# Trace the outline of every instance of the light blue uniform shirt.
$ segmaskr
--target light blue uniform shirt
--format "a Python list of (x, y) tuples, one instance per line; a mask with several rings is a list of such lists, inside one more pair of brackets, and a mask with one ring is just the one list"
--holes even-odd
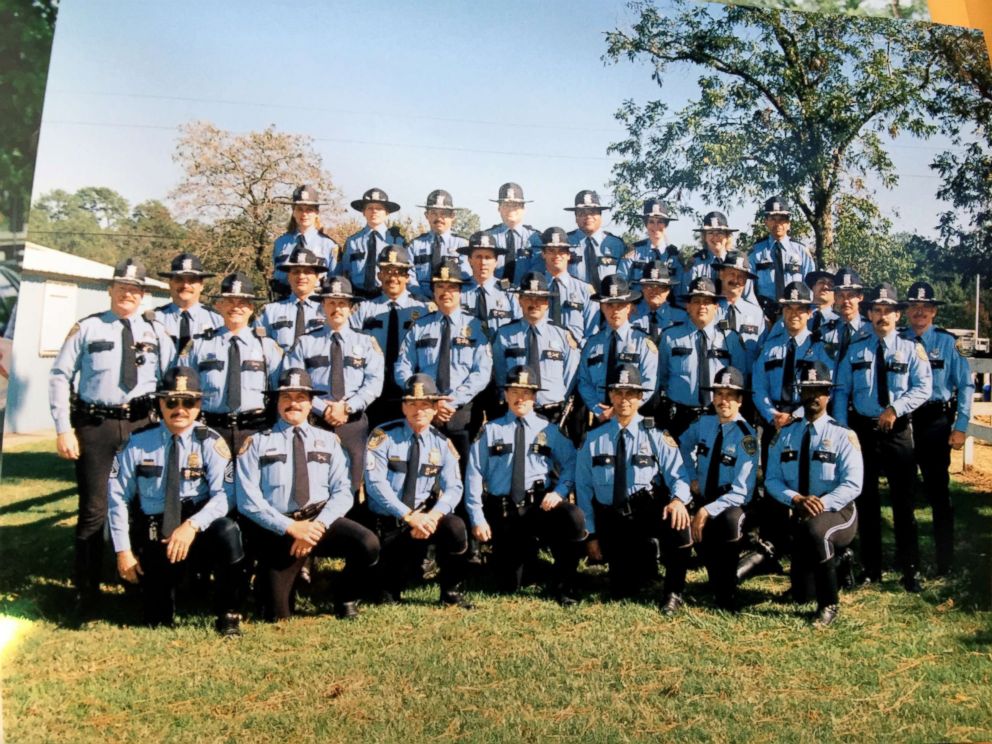
[[(774, 240), (768, 236), (754, 245), (748, 255), (752, 272), (759, 278), (753, 282), (756, 294), (774, 301), (778, 301), (775, 290), (775, 263)], [(783, 246), (782, 258), (784, 273), (782, 285), (783, 287), (794, 281), (802, 282), (807, 274), (816, 269), (813, 258), (802, 244), (787, 236), (781, 241)]]
[[(538, 390), (536, 403), (541, 406), (561, 403), (573, 392), (580, 356), (579, 346), (568, 330), (561, 326), (556, 326), (545, 318), (533, 326), (537, 335), (542, 390)], [(493, 356), (496, 385), (501, 386), (505, 383), (507, 374), (513, 367), (527, 364), (527, 341), (531, 326), (526, 320), (518, 320), (500, 329), (493, 344)]]
[(827, 511), (839, 511), (860, 494), (863, 482), (863, 461), (861, 449), (854, 432), (839, 424), (825, 413), (813, 423), (810, 441), (810, 494), (799, 494), (799, 460), (804, 432), (809, 424), (805, 419), (794, 422), (777, 433), (769, 449), (765, 488), (775, 499), (790, 506), (795, 495), (819, 497)]
[(401, 388), (414, 373), (425, 373), (437, 381), (442, 325), (446, 317), (450, 324), (450, 391), (440, 391), (453, 397), (452, 403), (456, 408), (465, 405), (483, 391), (490, 382), (492, 373), (492, 349), (478, 319), (458, 309), (449, 318), (440, 312), (434, 312), (414, 322), (401, 344), (394, 372), (395, 383)]
[(785, 360), (789, 350), (789, 342), (793, 339), (783, 329), (782, 333), (768, 339), (753, 369), (752, 378), (753, 402), (760, 415), (771, 424), (774, 412), (792, 412), (795, 418), (800, 418), (805, 414), (800, 402), (799, 374), (802, 369), (811, 367), (817, 360), (830, 367), (832, 362), (823, 347), (808, 330), (804, 329), (794, 339), (796, 346), (794, 357), (794, 378), (791, 392), (787, 389), (783, 392), (782, 386)]
[[(663, 333), (659, 347), (658, 390), (671, 400), (682, 405), (699, 406), (699, 395), (701, 362), (698, 358), (696, 346), (697, 334), (701, 332), (707, 337), (707, 351), (710, 379), (714, 381), (717, 371), (731, 365), (742, 371), (746, 371), (746, 353), (738, 334), (732, 331), (723, 329), (715, 321), (700, 331), (692, 323), (673, 326)], [(703, 402), (711, 401), (711, 393), (703, 392)]]
[[(373, 273), (373, 286), (365, 287), (366, 262), (371, 235), (373, 230), (367, 225), (358, 232), (350, 236), (346, 240), (344, 249), (338, 262), (335, 274), (349, 279), (353, 287), (369, 291), (373, 291), (381, 287), (378, 277), (378, 266)], [(403, 239), (393, 235), (385, 226), (381, 226), (377, 229), (376, 248), (377, 257), (381, 255), (386, 246), (395, 245), (404, 246)]]
[[(676, 324), (689, 322), (687, 313), (680, 308), (674, 306), (666, 301), (658, 308), (652, 311), (643, 297), (634, 308), (630, 317), (630, 323), (651, 335), (656, 344), (660, 341), (661, 334), (666, 330)], [(652, 316), (657, 333), (651, 334)]]
[[(338, 257), (340, 250), (336, 242), (331, 238), (314, 227), (303, 233), (303, 246), (320, 258), (324, 259), (328, 272), (332, 274), (336, 274)], [(298, 233), (285, 233), (275, 240), (272, 253), (273, 259), (273, 266), (277, 266), (289, 260), (290, 255), (298, 243), (298, 238), (302, 235)], [(288, 276), (287, 272), (275, 269), (272, 278), (284, 284), (288, 284)]]
[(265, 304), (255, 325), (265, 328), (267, 335), (272, 339), (285, 351), (294, 343), (297, 311), (297, 305), (302, 301), (304, 312), (304, 332), (318, 329), (326, 323), (321, 301), (317, 298), (312, 296), (300, 301), (294, 294), (286, 299)]
[[(967, 361), (956, 348), (956, 337), (950, 332), (932, 325), (920, 337), (928, 358), (932, 374), (932, 391), (930, 400), (947, 402), (955, 399), (957, 403), (957, 414), (952, 428), (956, 431), (966, 432), (969, 423), (974, 393), (974, 381)], [(916, 336), (912, 329), (906, 329), (902, 334), (904, 338), (915, 340)]]
[[(580, 357), (578, 376), (578, 391), (588, 409), (595, 414), (606, 399), (606, 391), (610, 344), (614, 330), (607, 325), (587, 342)], [(617, 330), (619, 340), (616, 346), (616, 364), (630, 363), (637, 366), (641, 377), (641, 386), (647, 390), (641, 397), (646, 402), (656, 387), (658, 379), (658, 348), (645, 331), (626, 323)]]
[[(428, 231), (413, 239), (408, 247), (408, 251), (413, 262), (413, 278), (408, 286), (408, 290), (415, 296), (425, 301), (432, 301), (431, 274), (431, 262), (432, 248), (435, 235), (434, 231)], [(457, 260), (461, 268), (461, 279), (467, 280), (472, 276), (466, 257), (458, 254), (457, 249), (468, 245), (468, 241), (464, 237), (449, 232), (441, 234), (441, 258), (453, 258)]]
[[(688, 504), (691, 500), (690, 479), (677, 444), (667, 433), (645, 425), (640, 415), (635, 415), (624, 429), (628, 456), (627, 469), (628, 496), (642, 489), (649, 489), (660, 474), (672, 497)], [(588, 531), (595, 534), (596, 528), (593, 499), (603, 505), (612, 505), (616, 444), (621, 427), (615, 418), (589, 432), (576, 456), (576, 494), (578, 506), (582, 509)]]
[(366, 458), (365, 488), (369, 507), (373, 513), (401, 519), (412, 510), (402, 502), (405, 479), (411, 475), (417, 479), (414, 509), (420, 507), (430, 496), (436, 481), (441, 489), (435, 508), (442, 514), (451, 514), (462, 498), (463, 488), (458, 463), (458, 454), (448, 439), (432, 426), (421, 433), (419, 467), (417, 474), (408, 474), (408, 458), (414, 432), (405, 420), (397, 420), (382, 425), (370, 435)]
[(561, 299), (561, 323), (570, 330), (582, 347), (586, 340), (600, 330), (601, 316), (599, 303), (590, 298), (595, 291), (590, 284), (568, 273), (554, 277), (545, 268), (544, 272), (550, 292), (554, 290), (553, 282), (557, 282)]
[(758, 303), (746, 296), (741, 296), (732, 306), (726, 298), (719, 298), (718, 305), (717, 320), (727, 328), (733, 328), (730, 322), (732, 313), (736, 324), (735, 329), (744, 345), (748, 362), (747, 369), (742, 369), (741, 372), (750, 373), (751, 367), (758, 356), (763, 345), (762, 338), (766, 331), (766, 323), (763, 311)]
[(303, 423), (301, 427), (307, 459), (309, 498), (306, 504), (298, 505), (293, 496), (293, 457), (294, 427), (280, 419), (272, 428), (253, 435), (247, 440), (237, 459), (237, 476), (236, 489), (238, 510), (260, 526), (278, 534), (285, 534), (293, 520), (287, 515), (307, 505), (327, 501), (314, 520), (327, 527), (350, 510), (353, 504), (349, 459), (336, 434)]
[[(618, 237), (602, 230), (598, 231), (591, 236), (587, 236), (582, 230), (578, 229), (568, 232), (568, 240), (574, 246), (568, 268), (569, 273), (598, 289), (600, 282), (607, 276), (617, 273), (620, 261), (628, 252), (626, 244)], [(591, 238), (597, 258), (597, 267), (588, 267), (585, 260), (587, 238)]]
[[(504, 278), (508, 280), (511, 286), (518, 286), (521, 279), (528, 271), (541, 271), (545, 267), (541, 254), (542, 242), (540, 232), (528, 225), (522, 225), (513, 228), (516, 257), (516, 263), (513, 277), (504, 277), (504, 268), (509, 258), (509, 254), (497, 256), (497, 266), (495, 273), (498, 278)], [(506, 249), (508, 234), (511, 230), (505, 223), (490, 226), (486, 231), (489, 235), (493, 236), (495, 244), (500, 248)]]
[[(141, 512), (149, 516), (163, 514), (165, 510), (167, 466), (172, 434), (163, 423), (134, 433), (116, 455), (108, 483), (108, 519), (115, 552), (131, 550), (129, 527), (129, 508), (137, 497)], [(230, 451), (225, 441), (214, 431), (203, 425), (195, 424), (178, 436), (179, 495), (182, 502), (190, 501), (204, 506), (188, 520), (201, 532), (217, 519), (226, 515), (234, 505), (234, 474)]]
[(125, 391), (120, 384), (122, 361), (123, 325), (120, 318), (109, 310), (82, 318), (71, 328), (52, 366), (49, 377), (49, 397), (51, 413), (59, 434), (70, 431), (70, 394), (75, 380), (77, 394), (82, 402), (103, 406), (120, 406), (153, 393), (162, 376), (174, 361), (175, 349), (172, 341), (161, 324), (154, 320), (146, 320), (141, 312), (129, 317), (135, 349), (137, 366), (137, 383), (131, 391)]
[[(828, 354), (834, 361), (835, 376), (838, 368), (840, 345), (845, 321), (839, 317), (821, 325), (817, 332), (819, 338)], [(871, 325), (859, 313), (849, 324), (851, 329), (849, 338), (848, 349), (858, 340), (875, 336)]]
[(686, 286), (695, 279), (700, 278), (709, 278), (715, 282), (719, 280), (719, 272), (713, 265), (718, 261), (724, 260), (714, 255), (708, 248), (705, 247), (692, 254), (685, 278)]
[[(487, 423), (472, 446), (465, 478), (465, 492), (466, 506), (471, 526), (486, 524), (483, 509), (484, 494), (503, 497), (510, 496), (515, 435), (518, 417), (511, 411), (497, 420)], [(529, 489), (539, 482), (566, 501), (573, 488), (576, 451), (570, 440), (564, 436), (556, 425), (533, 412), (524, 418), (524, 437), (527, 453), (525, 459), (525, 488)]]
[[(478, 317), (487, 333), (488, 338), (492, 339), (500, 328), (521, 317), (522, 313), (516, 296), (507, 292), (510, 286), (509, 282), (491, 277), (482, 288), (474, 279), (462, 286), (460, 298), (462, 308), (465, 313)], [(483, 318), (478, 314), (479, 306), (479, 295), (484, 289), (488, 318)]]
[[(384, 351), (387, 347), (387, 327), (391, 304), (395, 302), (400, 326), (398, 337), (401, 342), (414, 321), (432, 312), (427, 304), (413, 297), (407, 290), (395, 300), (391, 300), (384, 294), (372, 300), (365, 300), (354, 309), (349, 322), (353, 329), (373, 336)], [(387, 374), (393, 374), (388, 369)]]
[[(739, 414), (735, 419), (725, 424), (720, 424), (717, 415), (704, 415), (692, 423), (680, 438), (679, 445), (690, 482), (697, 480), (703, 501), (712, 457), (718, 457), (719, 463), (718, 480), (719, 494), (715, 500), (704, 505), (709, 515), (714, 517), (731, 507), (742, 507), (750, 501), (754, 491), (759, 463), (759, 445), (754, 431)], [(723, 437), (720, 453), (713, 450), (718, 431), (722, 427)]]
[(685, 269), (683, 265), (677, 248), (673, 245), (663, 245), (653, 246), (647, 238), (634, 243), (631, 253), (621, 259), (618, 265), (617, 273), (626, 278), (631, 285), (639, 285), (641, 279), (645, 270), (650, 263), (656, 260), (664, 261), (669, 270), (672, 287), (672, 298), (677, 298), (685, 288)]
[[(932, 376), (928, 357), (922, 345), (913, 340), (901, 338), (893, 331), (884, 340), (890, 405), (898, 416), (906, 415), (930, 399), (932, 391)], [(847, 425), (848, 403), (862, 416), (873, 418), (880, 416), (885, 407), (879, 405), (877, 398), (875, 369), (878, 338), (876, 334), (872, 334), (852, 343), (844, 359), (840, 361), (834, 400), (834, 415), (839, 423)]]
[[(271, 338), (258, 336), (254, 329), (246, 327), (234, 334), (225, 326), (214, 333), (209, 333), (191, 343), (187, 352), (180, 357), (179, 363), (196, 369), (199, 375), (203, 393), (202, 410), (209, 413), (233, 413), (255, 411), (265, 406), (264, 392), (276, 385), (283, 352)], [(236, 411), (231, 411), (227, 404), (227, 365), (232, 337), (236, 337), (241, 359), (241, 404)]]
[[(201, 334), (205, 331), (219, 328), (224, 325), (224, 318), (213, 309), (198, 302), (185, 311), (190, 315), (189, 326), (191, 338)], [(179, 351), (178, 346), (183, 311), (174, 303), (170, 302), (155, 309), (155, 318), (161, 323)]]

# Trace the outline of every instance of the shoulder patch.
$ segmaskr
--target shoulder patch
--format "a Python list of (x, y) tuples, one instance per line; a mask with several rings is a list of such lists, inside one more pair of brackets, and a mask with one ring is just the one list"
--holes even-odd
[(648, 336), (645, 340), (645, 344), (653, 353), (658, 353), (658, 348), (652, 339)]
[(381, 428), (375, 428), (372, 432), (369, 438), (367, 446), (368, 450), (373, 450), (379, 447), (386, 439), (386, 432)]
[(66, 341), (70, 339), (80, 331), (80, 323), (76, 321), (70, 329), (66, 337)]
[(457, 450), (454, 445), (450, 439), (448, 439), (447, 444), (450, 452), (454, 457), (456, 461), (460, 460), (460, 456)]
[(577, 350), (579, 347), (578, 343), (571, 331), (566, 329), (565, 332), (566, 341), (573, 350)]
[(370, 334), (369, 333), (368, 337), (370, 341), (370, 345), (377, 354), (383, 355), (383, 352), (375, 337)]
[(188, 356), (192, 349), (194, 345), (194, 339), (190, 338), (182, 349), (179, 350), (179, 356)]
[(218, 436), (213, 444), (215, 452), (222, 457), (226, 459), (231, 459), (232, 456), (231, 451), (226, 441), (223, 437)]
[(748, 435), (742, 439), (741, 445), (744, 450), (749, 456), (753, 456), (757, 452), (758, 448), (757, 439), (752, 435)]
[(915, 346), (917, 355), (920, 360), (925, 362), (929, 361), (924, 347), (921, 343), (913, 341)]
[(848, 430), (847, 433), (848, 440), (855, 449), (859, 451), (861, 450), (860, 442), (856, 434), (853, 430)]
[(255, 336), (259, 338), (263, 338), (267, 337), (267, 332), (264, 326), (258, 325), (253, 328), (253, 332)]
[(666, 429), (662, 433), (662, 440), (667, 444), (672, 447), (678, 448), (678, 444), (672, 435)]
[(428, 301), (426, 304), (429, 313), (433, 313), (437, 311), (437, 304), (433, 301)]
[(239, 456), (244, 454), (250, 446), (252, 440), (252, 436), (247, 436), (243, 443), (241, 447), (238, 452)]

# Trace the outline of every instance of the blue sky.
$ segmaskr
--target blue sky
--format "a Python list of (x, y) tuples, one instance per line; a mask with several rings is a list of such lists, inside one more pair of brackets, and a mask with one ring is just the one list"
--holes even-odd
[[(310, 0), (302, 2), (63, 0), (55, 36), (34, 187), (35, 196), (55, 188), (73, 190), (86, 185), (110, 186), (134, 203), (165, 196), (181, 177), (172, 159), (179, 124), (202, 118), (228, 130), (247, 131), (274, 124), (279, 130), (310, 135), (347, 201), (374, 185), (383, 188), (410, 213), (434, 187), (451, 190), (457, 205), (474, 209), (486, 225), (499, 220), (492, 199), (500, 182), (520, 182), (531, 200), (527, 221), (537, 226), (575, 227), (571, 215), (562, 211), (582, 187), (606, 191), (611, 162), (605, 148), (624, 134), (612, 115), (626, 97), (644, 101), (658, 95), (645, 64), (603, 65), (604, 31), (629, 24), (632, 17), (624, 3), (600, 0), (480, 3), (447, 1), (365, 3)], [(931, 234), (941, 205), (932, 197), (939, 183), (926, 166), (942, 144), (901, 138), (890, 151), (902, 177), (898, 189), (878, 194), (885, 211), (900, 210), (897, 227)], [(693, 94), (695, 74), (688, 69), (666, 81), (664, 95), (674, 107)], [(674, 222), (669, 237), (677, 243), (692, 241), (690, 222)], [(732, 224), (746, 224), (752, 209), (729, 209)]]

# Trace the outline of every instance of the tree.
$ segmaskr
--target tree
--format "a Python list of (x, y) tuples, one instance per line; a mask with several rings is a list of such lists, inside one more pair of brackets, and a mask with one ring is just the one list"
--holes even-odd
[(613, 168), (613, 188), (624, 210), (648, 193), (677, 199), (694, 192), (715, 206), (760, 201), (772, 193), (785, 193), (812, 231), (818, 264), (827, 262), (836, 237), (837, 200), (843, 193), (868, 200), (864, 178), (873, 173), (888, 187), (898, 179), (882, 139), (907, 130), (920, 137), (935, 131), (922, 103), (935, 61), (932, 38), (943, 30), (923, 24), (895, 24), (875, 18), (842, 18), (749, 7), (697, 6), (674, 0), (672, 13), (663, 13), (646, 1), (630, 3), (640, 17), (631, 29), (608, 32), (606, 61), (647, 59), (653, 66), (652, 77), (660, 88), (675, 65), (700, 67), (699, 97), (673, 114), (661, 99), (639, 105), (628, 99), (616, 115), (628, 129), (628, 137), (608, 149), (622, 158)]
[(228, 271), (238, 269), (249, 272), (258, 280), (271, 275), (271, 250), (273, 240), (284, 231), (290, 215), (288, 200), (296, 185), (307, 184), (315, 188), (331, 205), (322, 207), (323, 217), (340, 213), (339, 196), (309, 136), (278, 133), (272, 125), (263, 131), (240, 134), (222, 130), (207, 122), (193, 122), (184, 126), (173, 158), (183, 170), (184, 178), (169, 194), (181, 218), (196, 218), (208, 225), (208, 244), (203, 246), (201, 258), (210, 265), (224, 264)]
[(96, 204), (92, 198), (94, 192), (104, 193), (105, 201), (122, 207), (126, 218), (128, 206), (124, 198), (112, 190), (89, 187), (72, 193), (59, 189), (44, 194), (36, 201), (31, 210), (28, 231), (28, 238), (44, 245), (105, 263), (115, 264), (121, 256), (121, 246), (115, 231), (101, 224), (101, 216), (105, 213), (103, 204)]
[[(890, 0), (883, 4), (862, 2), (864, 0), (747, 0), (735, 4), (809, 12), (896, 18), (906, 20), (929, 20), (929, 11), (925, 0)], [(730, 0), (716, 0), (728, 4)]]

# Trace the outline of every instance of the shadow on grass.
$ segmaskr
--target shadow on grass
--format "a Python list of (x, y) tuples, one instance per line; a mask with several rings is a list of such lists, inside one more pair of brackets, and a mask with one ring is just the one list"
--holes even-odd
[(40, 496), (22, 500), (0, 507), (0, 516), (25, 512), (34, 509), (45, 507), (67, 497), (75, 495), (78, 489), (74, 486)]
[(3, 481), (18, 479), (23, 480), (47, 480), (57, 479), (75, 482), (75, 471), (73, 462), (59, 458), (54, 452), (40, 452), (27, 451), (23, 452), (5, 452), (3, 456)]

